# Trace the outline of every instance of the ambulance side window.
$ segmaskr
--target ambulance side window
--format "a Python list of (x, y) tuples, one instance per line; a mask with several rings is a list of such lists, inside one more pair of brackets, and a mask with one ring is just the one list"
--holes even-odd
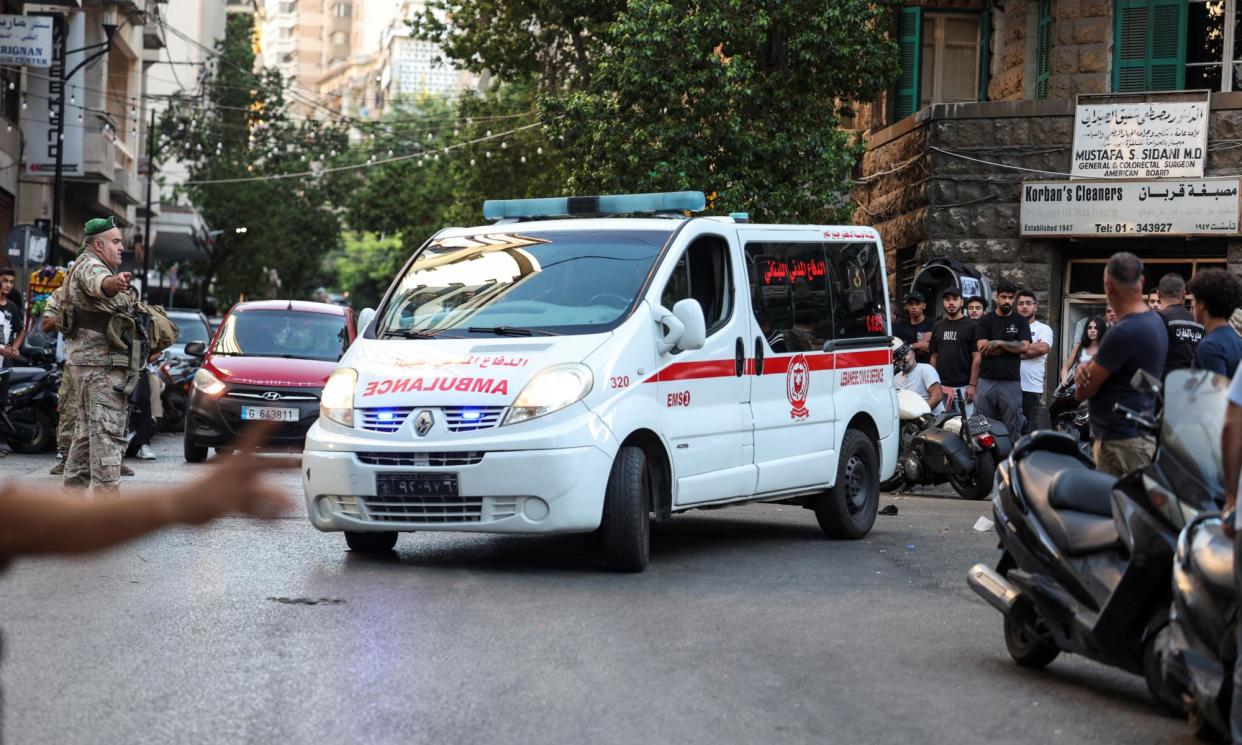
[(823, 243), (767, 243), (753, 242), (746, 244), (745, 252), (752, 293), (752, 303), (756, 321), (773, 353), (789, 353), (822, 350), (826, 341), (832, 339), (832, 291)]
[(686, 249), (678, 260), (661, 296), (661, 305), (670, 311), (678, 301), (689, 298), (697, 300), (702, 308), (709, 336), (724, 326), (730, 318), (733, 304), (733, 287), (728, 243), (718, 236), (704, 236), (697, 239)]
[(834, 282), (835, 308), (834, 312), (836, 340), (886, 337), (885, 322), (884, 292), (882, 281), (883, 270), (876, 243), (828, 243), (826, 247), (830, 272)]

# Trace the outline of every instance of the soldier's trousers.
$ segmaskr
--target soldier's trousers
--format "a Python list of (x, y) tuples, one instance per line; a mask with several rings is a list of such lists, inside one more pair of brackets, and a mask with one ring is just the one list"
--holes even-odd
[(96, 493), (110, 492), (115, 493), (119, 487), (121, 462), (126, 441), (127, 403), (125, 395), (116, 390), (116, 386), (123, 386), (127, 377), (125, 369), (100, 366), (69, 365), (67, 369), (73, 380), (76, 395), (77, 411), (73, 440), (65, 462), (64, 483), (67, 487), (85, 488), (93, 483)]
[(59, 415), (56, 438), (58, 454), (63, 458), (67, 456), (73, 439), (77, 416), (77, 396), (72, 377), (66, 367), (62, 376), (58, 395), (59, 401)]

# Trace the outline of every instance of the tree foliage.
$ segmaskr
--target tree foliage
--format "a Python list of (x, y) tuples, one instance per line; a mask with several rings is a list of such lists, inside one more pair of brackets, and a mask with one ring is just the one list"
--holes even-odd
[(170, 103), (160, 122), (161, 154), (175, 156), (188, 170), (188, 184), (181, 187), (212, 229), (220, 231), (207, 249), (207, 258), (190, 266), (199, 283), (200, 303), (210, 286), (221, 301), (230, 302), (243, 295), (247, 297), (306, 297), (323, 278), (323, 257), (338, 247), (341, 233), (338, 215), (329, 207), (340, 194), (333, 178), (313, 176), (223, 183), (194, 183), (310, 171), (348, 146), (344, 129), (309, 118), (299, 121), (291, 115), (285, 95), (287, 83), (276, 70), (256, 70), (251, 16), (230, 14), (225, 38), (216, 44), (220, 55), (214, 76), (206, 82), (201, 96), (185, 96)]
[(891, 4), (869, 0), (757, 2), (718, 0), (683, 6), (655, 0), (632, 0), (600, 41), (607, 45), (589, 91), (543, 97), (544, 117), (558, 137), (564, 136), (566, 162), (574, 164), (569, 189), (577, 193), (698, 189), (716, 193), (715, 209), (747, 212), (763, 221), (816, 222), (845, 219), (844, 199), (850, 171), (862, 149), (838, 125), (839, 101), (870, 100), (887, 86), (896, 74), (896, 46), (889, 36)]
[(414, 35), (438, 45), (446, 56), (458, 66), (476, 73), (489, 72), (508, 82), (535, 82), (546, 90), (589, 87), (598, 48), (596, 42), (600, 34), (626, 5), (619, 0), (432, 0), (410, 23)]

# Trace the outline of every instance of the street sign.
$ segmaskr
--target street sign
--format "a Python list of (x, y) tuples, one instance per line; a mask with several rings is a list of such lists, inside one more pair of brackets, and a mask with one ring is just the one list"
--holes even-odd
[(1230, 236), (1239, 235), (1239, 191), (1242, 181), (1236, 178), (1147, 181), (1028, 181), (1022, 183), (1020, 221), (1021, 236), (1074, 237), (1140, 237), (1202, 235)]

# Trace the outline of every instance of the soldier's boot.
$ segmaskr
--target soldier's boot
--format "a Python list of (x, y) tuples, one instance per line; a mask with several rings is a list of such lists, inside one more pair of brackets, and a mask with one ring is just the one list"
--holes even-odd
[(64, 462), (62, 458), (53, 466), (49, 473), (52, 475), (63, 475), (64, 471)]
[(135, 471), (131, 467), (125, 464), (121, 464), (120, 469), (122, 476), (135, 476)]

